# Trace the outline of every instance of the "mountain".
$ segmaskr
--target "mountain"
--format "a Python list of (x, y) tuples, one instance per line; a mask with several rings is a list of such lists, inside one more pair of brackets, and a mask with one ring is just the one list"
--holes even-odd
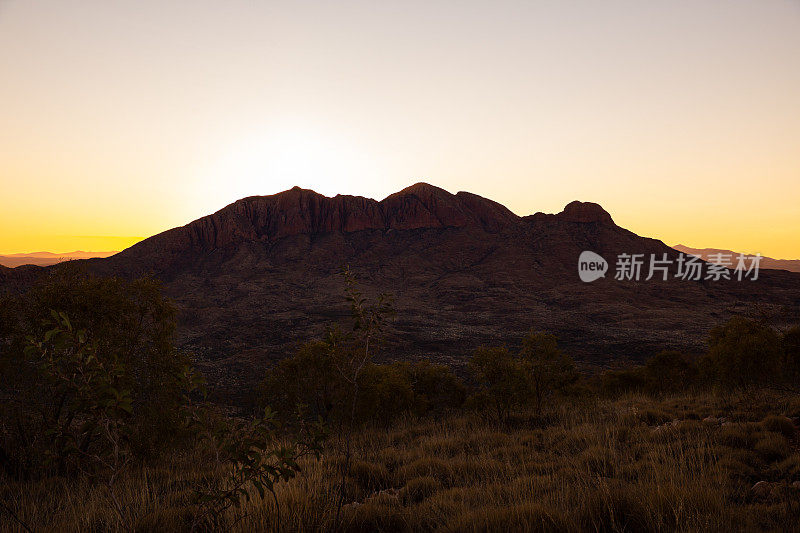
[[(379, 201), (356, 196), (327, 197), (298, 187), (275, 195), (244, 198), (211, 215), (152, 237), (108, 258), (84, 261), (97, 274), (132, 276), (149, 273), (163, 280), (167, 293), (180, 305), (179, 344), (193, 352), (212, 384), (236, 390), (259, 379), (266, 365), (290, 352), (299, 343), (322, 336), (325, 326), (350, 317), (342, 293), (341, 266), (350, 265), (368, 296), (387, 291), (395, 295), (397, 316), (389, 331), (383, 357), (399, 359), (428, 358), (460, 366), (480, 344), (516, 345), (530, 328), (556, 333), (565, 349), (584, 364), (604, 366), (620, 360), (640, 360), (666, 348), (696, 353), (704, 349), (709, 329), (733, 313), (758, 313), (783, 322), (800, 306), (800, 274), (767, 270), (755, 281), (682, 280), (620, 281), (613, 279), (617, 255), (625, 252), (676, 258), (679, 253), (657, 240), (641, 237), (615, 224), (610, 214), (594, 202), (571, 202), (560, 213), (517, 216), (500, 204), (465, 191), (454, 194), (421, 182)], [(610, 263), (606, 276), (589, 284), (579, 280), (577, 259), (586, 249), (601, 255)]]
[[(697, 256), (707, 261), (713, 262), (718, 257), (713, 257), (709, 260), (709, 256), (717, 256), (721, 255), (733, 260), (735, 266), (736, 259), (740, 254), (731, 250), (708, 248), (699, 249), (686, 246), (680, 244), (672, 247), (680, 252)], [(760, 268), (766, 269), (785, 270), (793, 272), (800, 272), (800, 260), (775, 259), (762, 256), (760, 263)]]
[(3, 266), (12, 268), (23, 265), (47, 266), (65, 261), (79, 259), (85, 259), (99, 257), (103, 258), (108, 257), (119, 252), (114, 251), (104, 252), (96, 252), (74, 251), (76, 252), (59, 253), (43, 252), (23, 253), (0, 255), (0, 266)]

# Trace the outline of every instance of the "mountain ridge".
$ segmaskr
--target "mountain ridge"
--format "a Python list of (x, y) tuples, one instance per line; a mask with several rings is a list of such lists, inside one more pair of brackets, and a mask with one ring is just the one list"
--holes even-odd
[[(297, 187), (268, 196), (251, 196), (240, 199), (211, 214), (160, 234), (185, 230), (190, 244), (215, 247), (224, 246), (238, 240), (278, 239), (286, 236), (305, 233), (310, 234), (338, 231), (351, 232), (373, 229), (381, 230), (456, 227), (476, 225), (493, 232), (521, 219), (503, 205), (475, 194), (462, 191), (452, 194), (440, 188), (421, 182), (394, 193), (379, 201), (360, 196), (342, 195), (328, 197), (311, 190)], [(562, 214), (566, 220), (588, 218), (613, 224), (610, 215), (597, 204), (571, 202)], [(148, 238), (126, 250), (134, 249)]]
[(390, 195), (379, 201), (361, 196), (343, 195), (325, 196), (312, 190), (295, 187), (272, 195), (244, 197), (211, 214), (145, 239), (116, 255), (121, 262), (143, 255), (158, 255), (161, 262), (181, 261), (182, 250), (191, 249), (209, 252), (249, 242), (274, 243), (284, 238), (301, 235), (313, 236), (338, 232), (380, 231), (464, 228), (497, 234), (527, 219), (573, 222), (591, 222), (614, 225), (610, 215), (597, 203), (573, 201), (559, 214), (536, 213), (522, 218), (497, 202), (463, 190), (455, 194), (421, 181)]
[[(306, 189), (294, 188), (275, 195), (243, 198), (208, 216), (154, 236), (108, 258), (74, 262), (99, 275), (126, 276), (152, 275), (163, 282), (164, 290), (179, 306), (178, 345), (192, 353), (212, 384), (232, 391), (259, 378), (258, 370), (287, 355), (301, 343), (322, 336), (327, 325), (346, 320), (350, 313), (342, 295), (341, 267), (350, 266), (367, 296), (387, 291), (395, 295), (397, 318), (387, 330), (387, 342), (380, 356), (387, 359), (429, 359), (460, 367), (478, 345), (515, 345), (531, 328), (556, 333), (562, 346), (583, 364), (603, 366), (625, 360), (639, 361), (665, 348), (696, 354), (704, 350), (710, 329), (732, 314), (767, 313), (779, 327), (800, 305), (800, 275), (781, 271), (764, 271), (756, 282), (662, 279), (631, 281), (614, 279), (615, 259), (621, 253), (676, 257), (679, 253), (657, 239), (641, 237), (615, 224), (610, 214), (592, 202), (570, 202), (561, 213), (518, 216), (494, 201), (464, 192), (453, 194), (428, 184), (418, 184), (380, 200), (345, 195), (327, 197)], [(608, 260), (610, 273), (591, 283), (583, 283), (578, 276), (578, 257), (588, 249)], [(28, 281), (58, 266), (26, 271)], [(0, 279), (14, 279), (13, 271), (0, 271)]]

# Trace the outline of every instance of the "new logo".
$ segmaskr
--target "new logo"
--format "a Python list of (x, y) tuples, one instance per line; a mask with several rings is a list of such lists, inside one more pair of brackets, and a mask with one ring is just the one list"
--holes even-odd
[(591, 282), (605, 276), (608, 269), (608, 264), (603, 257), (591, 251), (583, 251), (579, 257), (579, 262), (578, 266), (580, 279), (584, 282)]

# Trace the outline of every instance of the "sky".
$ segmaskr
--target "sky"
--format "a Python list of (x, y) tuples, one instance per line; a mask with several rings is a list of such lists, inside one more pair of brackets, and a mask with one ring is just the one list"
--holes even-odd
[(380, 199), (415, 182), (425, 181), (453, 192), (465, 190), (499, 201), (519, 215), (559, 211), (572, 200), (599, 202), (621, 227), (672, 244), (720, 248), (781, 258), (800, 258), (800, 0), (460, 1), (238, 1), (0, 0), (0, 253), (121, 249), (140, 239), (207, 215), (242, 197), (274, 193), (299, 185), (327, 195), (354, 194)]

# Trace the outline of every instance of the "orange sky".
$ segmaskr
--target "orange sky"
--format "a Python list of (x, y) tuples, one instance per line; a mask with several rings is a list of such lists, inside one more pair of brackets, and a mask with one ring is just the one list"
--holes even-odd
[(721, 248), (782, 258), (800, 258), (800, 5), (791, 0), (730, 1), (596, 2), (459, 1), (219, 2), (79, 2), (2, 0), (0, 12), (0, 253), (120, 249), (139, 239), (198, 218), (246, 195), (275, 193), (297, 184), (326, 194), (349, 193), (379, 198), (420, 180), (454, 191), (467, 190), (497, 200), (517, 213), (556, 212), (573, 199), (600, 202), (621, 226), (672, 244)]

